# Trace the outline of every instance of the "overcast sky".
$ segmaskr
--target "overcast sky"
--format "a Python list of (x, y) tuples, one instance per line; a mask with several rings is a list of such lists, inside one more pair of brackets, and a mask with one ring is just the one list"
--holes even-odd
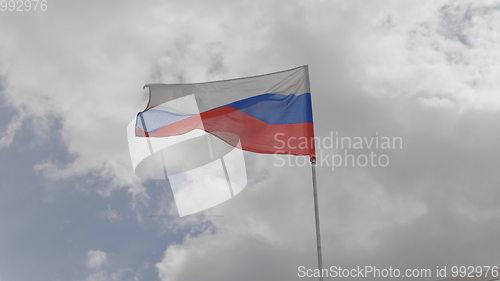
[(126, 125), (148, 102), (141, 86), (151, 82), (174, 83), (208, 81), (267, 73), (309, 64), (316, 134), (322, 138), (335, 131), (344, 136), (385, 136), (402, 138), (402, 148), (383, 151), (391, 158), (388, 167), (318, 167), (318, 187), (325, 265), (371, 265), (433, 268), (437, 265), (498, 265), (500, 261), (499, 159), (500, 125), (500, 1), (263, 1), (100, 1), (48, 0), (47, 12), (0, 12), (0, 281), (101, 281), (108, 280), (215, 281), (296, 280), (298, 265), (315, 266), (315, 240), (310, 169), (306, 167), (277, 167), (275, 157), (246, 153), (250, 178), (247, 188), (234, 199), (198, 215), (178, 218), (170, 189), (161, 181), (141, 181), (133, 174), (127, 146)]

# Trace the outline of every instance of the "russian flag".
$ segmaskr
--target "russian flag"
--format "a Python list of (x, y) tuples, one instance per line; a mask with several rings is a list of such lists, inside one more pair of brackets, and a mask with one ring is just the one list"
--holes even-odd
[[(313, 117), (307, 65), (292, 69), (258, 76), (211, 82), (188, 84), (153, 84), (147, 85), (150, 91), (150, 97), (148, 105), (144, 111), (137, 114), (135, 132), (136, 137), (163, 138), (182, 135), (197, 129), (202, 130), (215, 136), (229, 144), (245, 151), (268, 154), (306, 155), (315, 158)], [(186, 96), (194, 97), (195, 102), (187, 103), (183, 101)]]

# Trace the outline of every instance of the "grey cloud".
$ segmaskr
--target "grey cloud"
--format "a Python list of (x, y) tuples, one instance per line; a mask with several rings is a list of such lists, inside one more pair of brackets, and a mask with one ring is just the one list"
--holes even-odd
[[(499, 10), (483, 12), (492, 5), (438, 1), (329, 2), (325, 1), (179, 2), (109, 2), (53, 3), (50, 14), (27, 18), (9, 16), (2, 18), (1, 69), (9, 105), (22, 109), (31, 118), (55, 116), (62, 121), (62, 140), (76, 160), (65, 168), (49, 162), (38, 164), (39, 171), (60, 179), (97, 171), (102, 177), (113, 180), (111, 189), (127, 185), (135, 193), (145, 192), (133, 176), (127, 159), (125, 127), (136, 112), (144, 107), (146, 97), (138, 93), (145, 82), (194, 82), (269, 72), (307, 63), (310, 67), (316, 128), (318, 136), (326, 136), (331, 129), (352, 136), (364, 136), (380, 132), (386, 135), (404, 137), (404, 149), (391, 152), (391, 166), (385, 169), (352, 168), (333, 171), (326, 167), (318, 169), (325, 264), (390, 264), (410, 267), (457, 263), (496, 263), (499, 257), (494, 247), (498, 231), (497, 186), (498, 135), (497, 125), (499, 102), (496, 58), (499, 43), (494, 31), (498, 24)], [(274, 157), (249, 154), (253, 176), (250, 186), (234, 199), (189, 222), (209, 222), (210, 227), (200, 227), (202, 234), (191, 235), (187, 230), (176, 246), (165, 242), (165, 256), (157, 265), (161, 280), (293, 280), (299, 264), (315, 265), (313, 217), (309, 168), (273, 168)], [(164, 222), (182, 227), (186, 220)], [(460, 13), (450, 15), (443, 7), (450, 7)]]
[[(432, 267), (443, 264), (458, 264), (495, 263), (498, 259), (493, 243), (498, 219), (496, 203), (498, 197), (496, 173), (499, 156), (496, 146), (499, 137), (494, 122), (498, 117), (498, 100), (489, 95), (490, 79), (494, 72), (488, 71), (478, 78), (478, 87), (471, 88), (461, 79), (468, 73), (492, 65), (481, 57), (491, 55), (491, 46), (498, 46), (495, 39), (471, 51), (468, 46), (458, 47), (438, 33), (440, 7), (449, 3), (407, 8), (392, 2), (390, 6), (362, 8), (355, 4), (327, 9), (328, 4), (310, 4), (316, 19), (301, 26), (277, 20), (270, 26), (278, 39), (271, 49), (282, 47), (297, 60), (307, 60), (310, 65), (317, 134), (325, 137), (332, 129), (353, 136), (372, 135), (376, 132), (404, 138), (404, 150), (391, 152), (391, 166), (386, 169), (340, 169), (332, 173), (328, 167), (319, 169), (320, 205), (322, 215), (325, 264), (356, 265), (372, 264), (408, 267)], [(314, 265), (314, 240), (309, 169), (275, 169), (269, 167), (272, 158), (261, 157), (253, 173), (258, 174), (268, 171), (267, 177), (241, 194), (238, 199), (213, 211), (222, 215), (213, 219), (217, 229), (216, 235), (189, 239), (182, 245), (169, 247), (162, 262), (157, 265), (163, 280), (197, 280), (202, 276), (209, 280), (239, 277), (243, 279), (290, 280), (296, 277), (296, 266), (303, 264)], [(491, 17), (484, 17), (468, 27), (467, 34), (475, 33), (470, 44), (486, 39), (477, 35), (484, 29), (481, 22), (489, 20), (492, 25), (497, 14), (492, 13)], [(449, 61), (445, 53), (454, 49), (468, 59), (464, 69)], [(383, 18), (387, 11), (394, 14), (394, 26), (381, 30), (371, 18)], [(266, 248), (248, 252), (243, 248), (253, 240), (249, 237), (256, 237)], [(290, 44), (294, 35), (311, 45)], [(416, 42), (414, 31), (423, 27), (425, 31)], [(203, 259), (211, 254), (218, 257), (217, 261)], [(261, 264), (262, 260), (273, 265), (270, 269)], [(416, 9), (420, 15), (412, 14), (412, 8)], [(433, 97), (449, 99), (450, 103)], [(321, 17), (330, 12), (331, 18)], [(337, 23), (336, 16), (345, 20)], [(248, 268), (253, 268), (252, 274), (248, 275)], [(296, 13), (302, 12), (297, 4)], [(428, 65), (419, 62), (423, 58)], [(435, 42), (440, 48), (433, 49)]]

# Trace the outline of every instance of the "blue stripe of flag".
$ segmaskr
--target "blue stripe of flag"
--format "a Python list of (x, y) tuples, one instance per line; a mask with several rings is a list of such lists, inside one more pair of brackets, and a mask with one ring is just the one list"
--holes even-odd
[(277, 94), (264, 94), (237, 101), (224, 106), (235, 108), (241, 110), (251, 116), (259, 119), (269, 124), (285, 124), (308, 123), (312, 123), (313, 119), (311, 99), (311, 93), (305, 93), (300, 95), (295, 95), (291, 94), (287, 95)]

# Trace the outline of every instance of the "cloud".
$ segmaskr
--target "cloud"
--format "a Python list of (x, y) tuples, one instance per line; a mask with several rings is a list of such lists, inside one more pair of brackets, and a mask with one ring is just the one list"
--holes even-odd
[(110, 280), (106, 273), (104, 272), (98, 272), (90, 274), (86, 280), (87, 281), (106, 281)]
[(497, 30), (500, 16), (495, 2), (454, 1), (434, 2), (426, 2), (418, 9), (421, 15), (412, 15), (412, 19), (404, 18), (409, 13), (400, 10), (395, 11), (388, 8), (385, 15), (364, 42), (372, 44), (359, 44), (359, 48), (365, 53), (362, 78), (365, 90), (378, 95), (385, 94), (390, 96), (399, 95), (410, 95), (429, 106), (454, 106), (461, 109), (473, 107), (499, 110), (500, 101), (494, 93), (500, 86), (495, 76), (498, 66), (492, 62), (498, 59), (498, 52), (495, 51), (500, 41)]
[(139, 267), (134, 270), (128, 267), (115, 267), (116, 264), (110, 263), (106, 252), (99, 250), (90, 250), (87, 254), (87, 261), (86, 263), (87, 269), (85, 281), (111, 281), (134, 280), (142, 280), (141, 277), (142, 271), (144, 266)]
[[(144, 189), (131, 171), (126, 139), (126, 126), (139, 110), (145, 107), (148, 98), (141, 89), (144, 84), (151, 82), (175, 82), (208, 80), (277, 70), (275, 65), (265, 67), (247, 64), (246, 56), (261, 56), (267, 39), (265, 28), (261, 29), (259, 22), (264, 15), (257, 13), (248, 21), (238, 20), (238, 26), (234, 25), (234, 9), (258, 9), (258, 3), (239, 3), (229, 9), (198, 2), (193, 10), (190, 3), (160, 2), (150, 1), (140, 5), (133, 1), (102, 3), (94, 0), (82, 5), (77, 1), (52, 3), (47, 13), (18, 17), (12, 13), (6, 14), (0, 20), (4, 40), (0, 43), (0, 74), (5, 82), (4, 89), (6, 104), (20, 110), (25, 114), (25, 118), (59, 120), (61, 124), (60, 132), (47, 131), (46, 134), (60, 134), (69, 152), (74, 158), (73, 162), (62, 165), (48, 161), (37, 166), (36, 170), (54, 180), (83, 175), (89, 173), (111, 180), (110, 186), (100, 188), (103, 194), (108, 194), (114, 189), (127, 186), (132, 194), (144, 193)], [(17, 126), (12, 121), (12, 126), (2, 143), (8, 143)], [(247, 40), (250, 33), (259, 40)], [(295, 62), (287, 62), (286, 67), (293, 66)]]
[(108, 207), (104, 214), (104, 216), (108, 221), (113, 222), (114, 222), (121, 219), (121, 217), (119, 213), (114, 209), (109, 206)]
[[(291, 60), (304, 60), (310, 63), (313, 98), (317, 135), (326, 136), (332, 129), (353, 136), (367, 136), (379, 132), (404, 138), (403, 150), (390, 152), (391, 164), (387, 169), (358, 168), (340, 169), (332, 173), (328, 167), (319, 167), (318, 174), (324, 257), (324, 264), (350, 266), (374, 264), (408, 267), (433, 267), (437, 264), (491, 263), (499, 257), (488, 246), (499, 229), (493, 226), (500, 219), (495, 215), (498, 181), (495, 177), (499, 153), (495, 143), (500, 137), (496, 126), (490, 121), (499, 117), (499, 101), (493, 93), (500, 88), (495, 79), (497, 35), (492, 26), (497, 26), (500, 14), (493, 3), (458, 2), (450, 1), (407, 2), (385, 1), (384, 5), (360, 3), (292, 2), (275, 15), (272, 3), (259, 10), (268, 13), (267, 36), (274, 39), (267, 49), (269, 53), (282, 49)], [(186, 237), (182, 244), (167, 246), (163, 260), (157, 264), (161, 280), (297, 280), (297, 265), (315, 266), (314, 224), (310, 183), (310, 170), (306, 168), (275, 168), (272, 157), (253, 156), (255, 164), (251, 173), (259, 176), (239, 197), (207, 213), (216, 230), (196, 237)], [(293, 20), (298, 14), (303, 19), (298, 26)]]
[(9, 122), (9, 123), (7, 127), (0, 138), (0, 149), (9, 146), (12, 142), (15, 136), (15, 134), (21, 127), (23, 123), (24, 119), (21, 113), (12, 117), (12, 118)]
[(100, 268), (107, 263), (107, 254), (104, 252), (100, 250), (90, 250), (87, 254), (87, 267), (91, 269), (98, 269)]

